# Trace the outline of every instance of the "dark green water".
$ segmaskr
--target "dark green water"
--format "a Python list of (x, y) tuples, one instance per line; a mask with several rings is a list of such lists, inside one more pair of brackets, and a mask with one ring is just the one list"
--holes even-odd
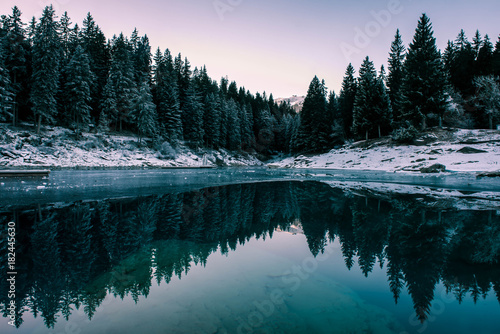
[[(0, 223), (2, 227), (0, 275), (0, 333), (347, 333), (500, 333), (500, 217), (497, 211), (462, 211), (442, 204), (438, 206), (428, 204), (425, 198), (413, 195), (379, 198), (351, 194), (318, 182), (299, 182), (288, 181), (243, 184), (137, 197), (132, 193), (126, 197), (51, 204), (10, 205), (0, 209)], [(7, 233), (8, 221), (16, 224), (16, 304), (15, 327), (10, 326), (8, 317)]]

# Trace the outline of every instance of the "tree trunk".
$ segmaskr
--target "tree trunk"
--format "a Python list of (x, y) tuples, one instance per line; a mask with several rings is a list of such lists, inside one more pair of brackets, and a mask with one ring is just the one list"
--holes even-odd
[[(14, 93), (13, 106), (13, 111), (12, 122), (13, 126), (16, 126), (17, 122), (17, 90), (15, 94)], [(17, 79), (17, 74), (18, 73), (14, 72), (14, 87), (16, 87)]]
[(121, 134), (122, 130), (122, 118), (120, 115), (119, 120), (119, 131)]
[(41, 115), (37, 115), (37, 122), (36, 127), (37, 129), (36, 132), (38, 136), (40, 134), (41, 126), (42, 117)]
[(493, 117), (491, 113), (489, 116), (489, 122), (490, 130), (493, 130)]
[(378, 135), (380, 139), (382, 137), (381, 132), (381, 127), (379, 123), (378, 128)]
[(424, 116), (422, 120), (422, 131), (425, 131), (426, 129), (426, 117)]
[(439, 116), (439, 128), (442, 128), (442, 116)]
[(366, 131), (366, 141), (368, 141), (369, 137), (369, 133), (367, 129)]

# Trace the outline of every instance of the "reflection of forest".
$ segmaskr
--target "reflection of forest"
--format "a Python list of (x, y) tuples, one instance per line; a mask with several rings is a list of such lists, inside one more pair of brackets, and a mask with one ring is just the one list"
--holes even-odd
[[(337, 236), (341, 243), (346, 266), (351, 269), (356, 260), (367, 277), (377, 262), (386, 263), (388, 281), (396, 303), (403, 288), (407, 286), (419, 319), (426, 320), (437, 283), (441, 281), (460, 302), (468, 294), (476, 301), (493, 290), (500, 301), (500, 218), (495, 212), (446, 210), (429, 208), (410, 195), (387, 201), (344, 194), (341, 190), (317, 182), (281, 182), (237, 185), (204, 189), (195, 192), (129, 199), (18, 209), (14, 212), (0, 213), (0, 223), (5, 227), (7, 221), (15, 221), (18, 227), (17, 264), (19, 274), (17, 278), (17, 325), (21, 326), (23, 313), (27, 308), (35, 315), (41, 315), (47, 327), (53, 327), (59, 313), (67, 319), (75, 307), (83, 307), (90, 319), (108, 292), (122, 297), (129, 294), (137, 301), (140, 295), (148, 295), (152, 279), (169, 282), (174, 275), (179, 277), (188, 272), (192, 263), (205, 263), (208, 256), (218, 249), (228, 252), (253, 237), (270, 236), (277, 227), (285, 229), (299, 219), (313, 255), (318, 254)], [(6, 317), (7, 287), (5, 261), (0, 264), (0, 306)], [(1, 258), (6, 260), (6, 237), (2, 237)]]

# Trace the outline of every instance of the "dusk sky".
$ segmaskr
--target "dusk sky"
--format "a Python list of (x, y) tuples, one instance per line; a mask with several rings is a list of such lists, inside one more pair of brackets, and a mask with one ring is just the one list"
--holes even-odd
[(325, 80), (328, 88), (338, 93), (345, 70), (349, 62), (358, 70), (363, 58), (368, 55), (374, 61), (377, 68), (386, 63), (390, 46), (397, 28), (401, 30), (404, 43), (408, 45), (411, 41), (419, 18), (424, 11), (431, 19), (439, 48), (443, 50), (448, 39), (454, 39), (462, 28), (471, 41), (477, 28), (483, 35), (488, 34), (493, 43), (497, 41), (500, 31), (499, 17), (500, 3), (496, 0), (478, 0), (474, 1), (456, 0), (425, 0), (343, 1), (321, 0), (153, 0), (134, 1), (130, 0), (48, 0), (24, 1), (2, 0), (0, 7), (0, 14), (10, 14), (12, 6), (17, 5), (23, 13), (23, 22), (29, 22), (32, 16), (39, 18), (44, 6), (52, 3), (59, 18), (66, 10), (73, 22), (80, 25), (89, 11), (108, 39), (121, 32), (129, 37), (135, 26), (141, 35), (147, 34), (153, 50), (169, 48), (174, 55), (180, 53), (189, 59), (193, 67), (206, 65), (209, 75), (218, 81), (223, 75), (254, 93), (266, 91), (276, 97), (289, 97), (293, 95), (305, 95), (309, 84), (314, 75)]

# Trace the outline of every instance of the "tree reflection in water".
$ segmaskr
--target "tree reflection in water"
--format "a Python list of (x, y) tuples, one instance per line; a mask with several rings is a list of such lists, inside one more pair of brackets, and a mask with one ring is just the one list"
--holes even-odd
[[(75, 308), (82, 307), (90, 320), (108, 293), (123, 298), (130, 294), (137, 303), (140, 296), (148, 296), (153, 281), (169, 283), (174, 276), (181, 277), (188, 274), (192, 264), (205, 264), (209, 255), (218, 250), (227, 253), (251, 239), (271, 237), (276, 229), (285, 229), (300, 223), (312, 254), (317, 257), (334, 238), (339, 239), (346, 266), (349, 270), (357, 262), (363, 274), (369, 276), (377, 262), (386, 266), (388, 283), (396, 304), (405, 286), (411, 296), (418, 319), (424, 321), (429, 315), (436, 285), (441, 281), (460, 303), (469, 293), (476, 302), (493, 290), (500, 301), (500, 218), (494, 211), (461, 211), (445, 207), (435, 208), (410, 195), (381, 199), (351, 194), (318, 182), (277, 182), (236, 185), (209, 188), (187, 193), (83, 203), (72, 203), (33, 207), (2, 208), (0, 222), (4, 227), (8, 221), (15, 221), (18, 227), (16, 264), (18, 268), (16, 303), (17, 307), (16, 327), (21, 326), (23, 313), (28, 310), (35, 316), (40, 315), (48, 328), (53, 328), (60, 314), (67, 320)], [(8, 289), (6, 278), (7, 267), (0, 269), (0, 305), (3, 315), (7, 317)], [(7, 237), (1, 237), (1, 258), (7, 258)]]

